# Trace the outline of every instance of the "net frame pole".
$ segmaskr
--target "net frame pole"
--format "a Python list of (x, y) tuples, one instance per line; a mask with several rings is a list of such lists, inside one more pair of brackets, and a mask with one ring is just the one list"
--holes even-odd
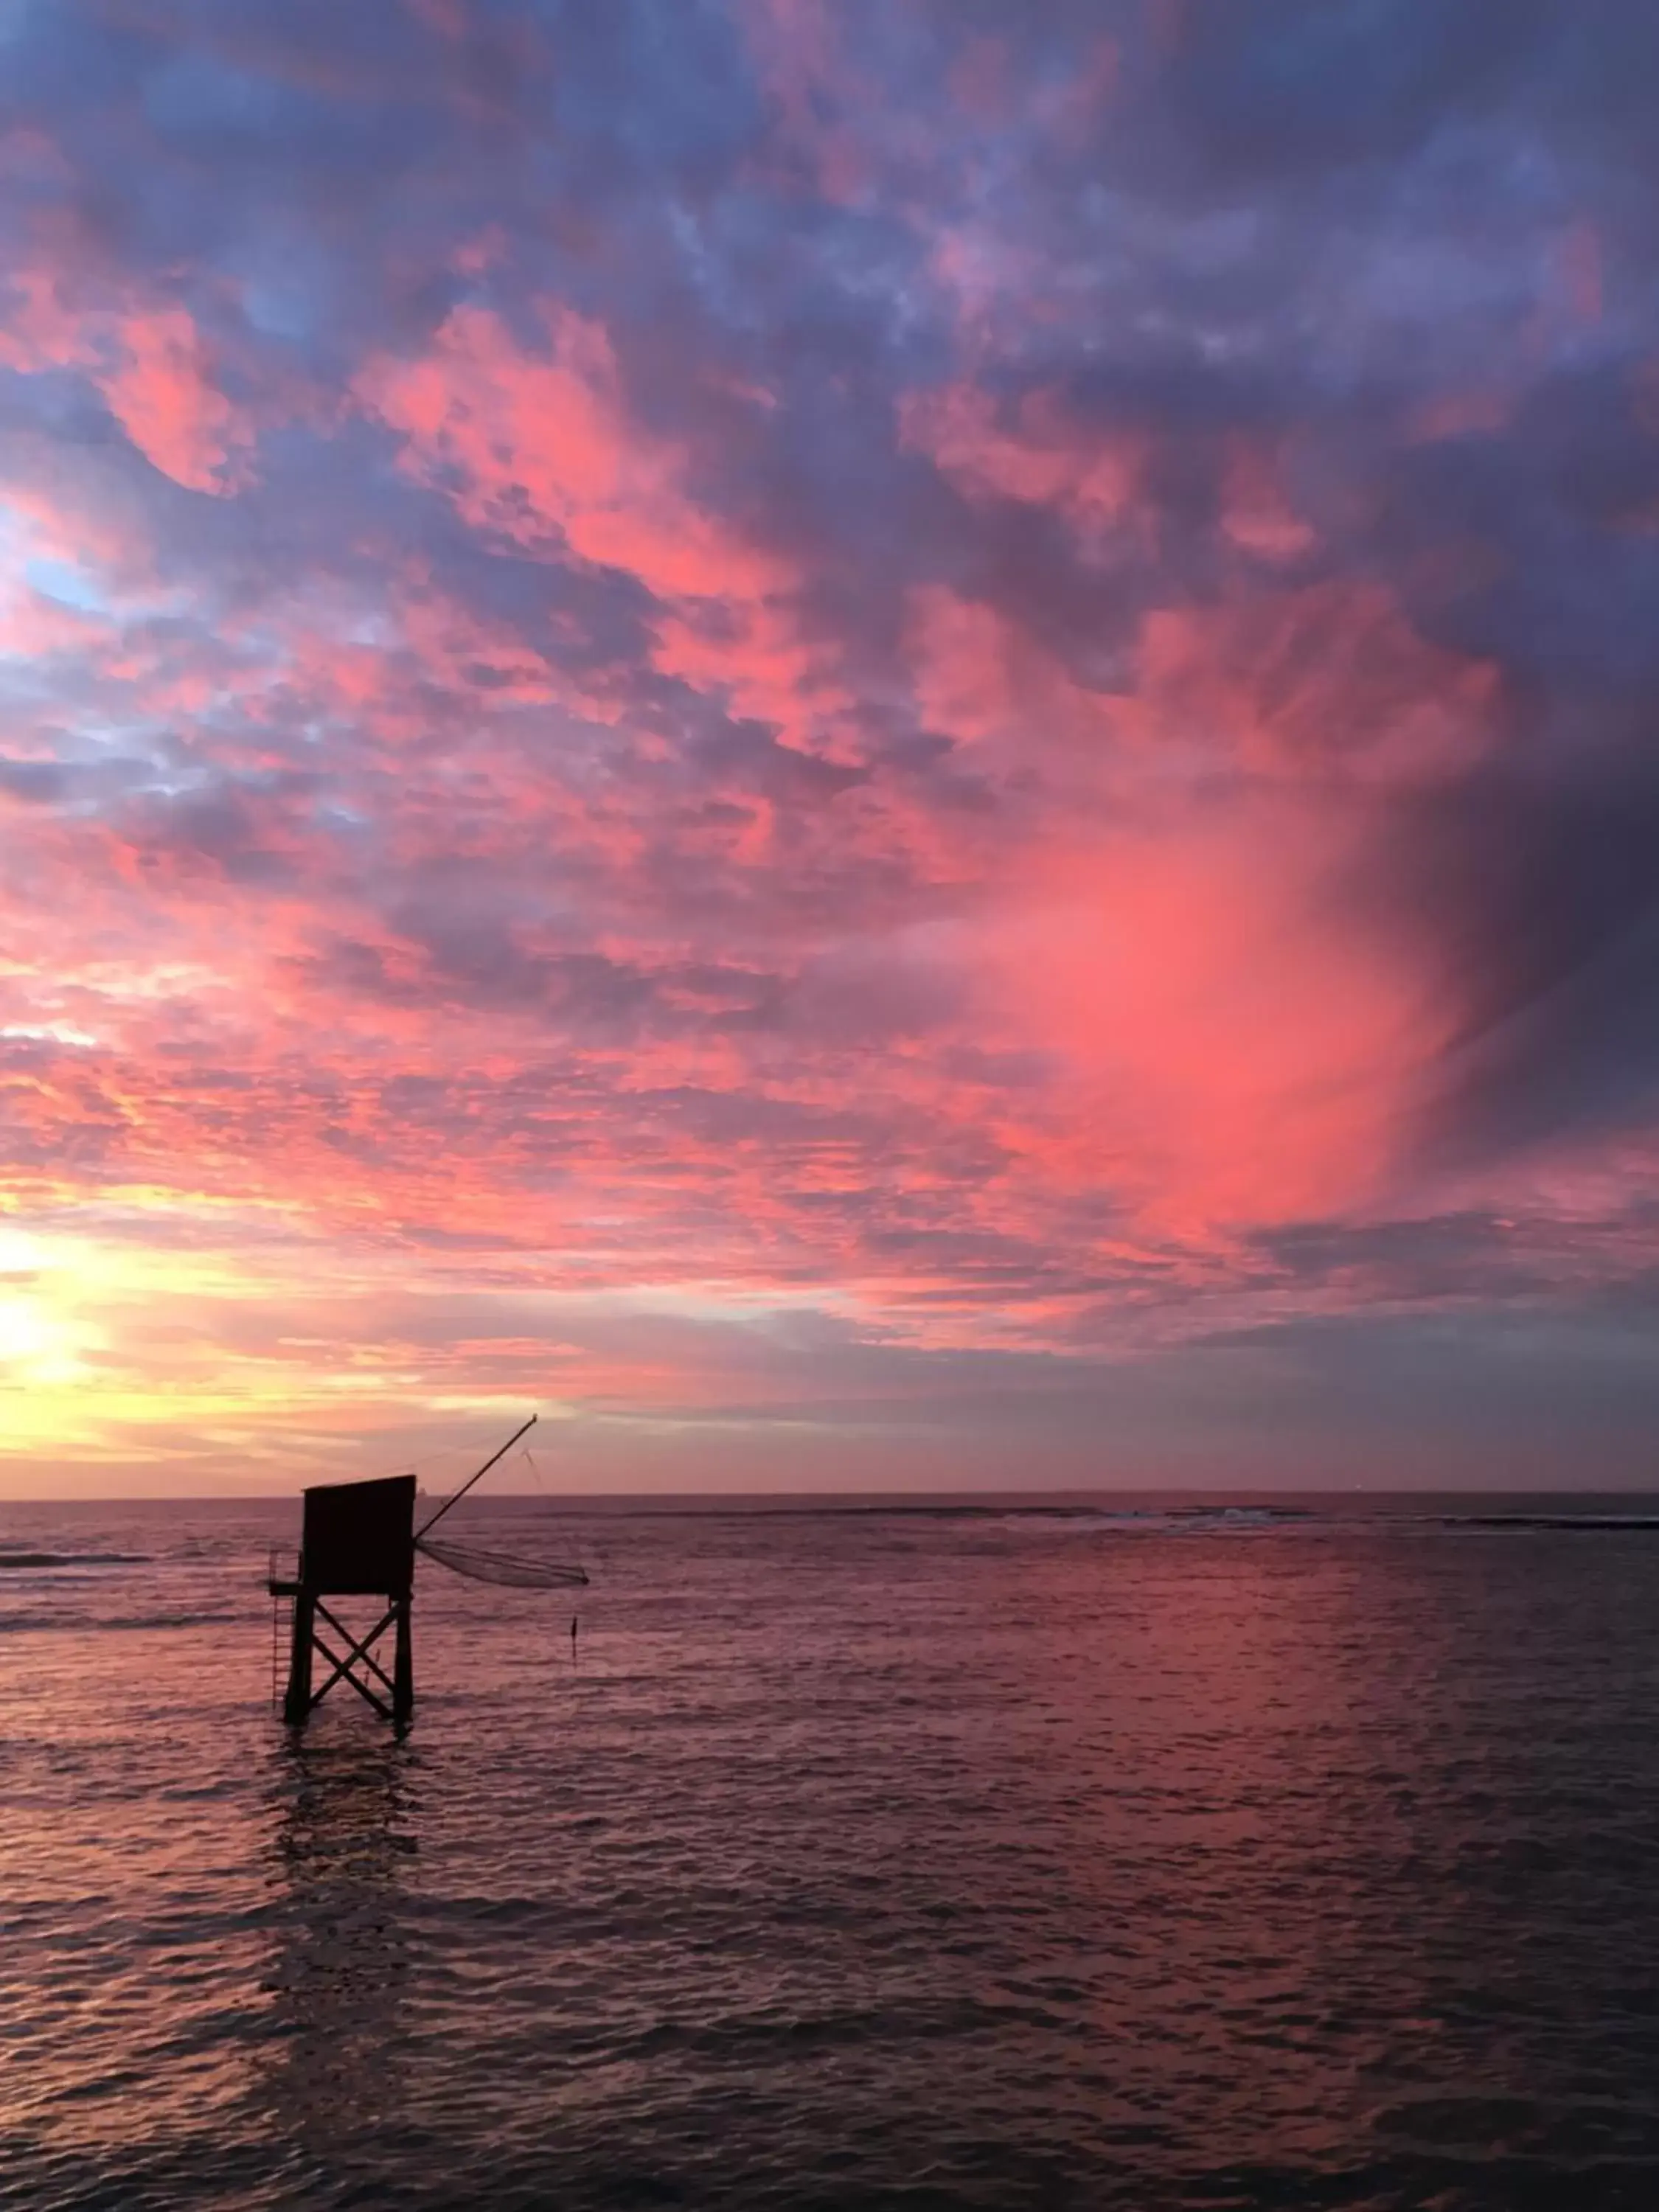
[(506, 1443), (416, 1532), (414, 1540), (416, 1544), (496, 1463), (537, 1424), (538, 1416), (533, 1413)]

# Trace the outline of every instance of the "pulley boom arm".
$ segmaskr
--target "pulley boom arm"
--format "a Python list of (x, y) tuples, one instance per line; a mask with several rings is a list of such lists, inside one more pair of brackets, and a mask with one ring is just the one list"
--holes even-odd
[(500, 1462), (537, 1422), (538, 1417), (534, 1413), (442, 1506), (416, 1532), (415, 1540), (416, 1543), (496, 1464)]

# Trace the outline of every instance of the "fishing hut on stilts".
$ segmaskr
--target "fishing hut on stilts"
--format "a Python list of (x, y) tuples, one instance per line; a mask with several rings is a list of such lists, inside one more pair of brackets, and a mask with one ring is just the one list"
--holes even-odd
[[(469, 1578), (526, 1588), (584, 1587), (589, 1579), (581, 1567), (429, 1538), (431, 1529), (536, 1425), (534, 1414), (417, 1530), (415, 1526), (416, 1482), (413, 1474), (305, 1489), (301, 1540), (298, 1557), (271, 1554), (267, 1585), (275, 1604), (273, 1663), (283, 1601), (291, 1604), (289, 1670), (282, 1713), (286, 1725), (300, 1728), (337, 1682), (348, 1682), (379, 1715), (400, 1730), (409, 1723), (414, 1703), (411, 1612), (416, 1559), (418, 1553)], [(364, 1597), (375, 1600), (374, 1625), (360, 1635), (346, 1626), (328, 1601)], [(390, 1674), (381, 1656), (389, 1634), (392, 1646)]]

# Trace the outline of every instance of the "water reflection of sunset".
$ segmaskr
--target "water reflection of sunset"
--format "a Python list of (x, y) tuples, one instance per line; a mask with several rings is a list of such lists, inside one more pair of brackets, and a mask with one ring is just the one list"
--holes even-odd
[[(775, 2202), (779, 2165), (844, 2197), (848, 2171), (895, 2190), (924, 2168), (961, 2195), (1081, 2176), (1093, 2200), (1198, 2206), (1246, 2185), (1281, 2203), (1358, 2175), (1431, 2199), (1492, 2151), (1542, 2188), (1583, 2154), (1583, 2084), (1621, 2142), (1651, 2125), (1652, 2015), (1630, 1977), (1651, 1904), (1644, 1839), (1653, 1823), (1652, 1538), (1625, 1532), (1567, 1538), (1327, 1518), (1314, 1528), (1006, 1512), (586, 1512), (571, 1532), (592, 1572), (578, 1667), (542, 1596), (440, 1577), (417, 1590), (421, 1705), (402, 1746), (357, 1706), (325, 1706), (297, 1750), (276, 1719), (261, 1571), (267, 1545), (293, 1538), (291, 1504), (6, 1507), (0, 1547), (83, 1564), (0, 1576), (8, 1695), (0, 1813), (0, 2014), (19, 2029), (0, 2079), (9, 2183), (29, 2204), (98, 2193), (188, 2206), (344, 2185), (396, 2198), (455, 2180), (480, 2202), (561, 2198), (594, 2212), (631, 2176), (757, 2208)], [(468, 1503), (495, 1544), (545, 1549), (550, 1500)]]

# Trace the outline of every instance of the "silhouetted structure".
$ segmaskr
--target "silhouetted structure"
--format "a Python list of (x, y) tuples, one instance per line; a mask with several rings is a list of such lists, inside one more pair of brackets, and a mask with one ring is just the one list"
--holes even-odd
[[(299, 1727), (337, 1681), (349, 1681), (376, 1711), (400, 1728), (407, 1723), (414, 1704), (410, 1620), (415, 1540), (413, 1520), (416, 1484), (413, 1474), (362, 1482), (315, 1486), (305, 1490), (301, 1547), (295, 1577), (282, 1577), (273, 1568), (269, 1584), (272, 1596), (293, 1601), (289, 1668), (283, 1714), (288, 1725)], [(367, 1635), (354, 1637), (325, 1601), (331, 1597), (370, 1595), (383, 1601), (384, 1609)], [(374, 1650), (389, 1629), (396, 1638), (390, 1676)], [(345, 1648), (337, 1652), (319, 1630), (319, 1620)], [(314, 1661), (320, 1656), (330, 1670), (316, 1686)]]
[[(293, 1606), (289, 1668), (283, 1713), (289, 1726), (301, 1726), (336, 1682), (348, 1680), (376, 1711), (402, 1729), (414, 1706), (410, 1613), (415, 1555), (418, 1549), (458, 1575), (485, 1583), (536, 1589), (586, 1586), (587, 1576), (576, 1565), (429, 1538), (429, 1532), (536, 1425), (533, 1414), (416, 1531), (413, 1519), (416, 1486), (413, 1474), (306, 1489), (301, 1548), (292, 1572), (281, 1571), (274, 1553), (267, 1580), (272, 1600), (290, 1599)], [(324, 1602), (327, 1597), (369, 1595), (383, 1601), (385, 1610), (367, 1635), (355, 1638)], [(374, 1649), (389, 1629), (395, 1632), (393, 1668), (388, 1676)], [(319, 1619), (346, 1648), (337, 1653), (318, 1631)], [(330, 1670), (314, 1687), (314, 1659), (319, 1655)]]

